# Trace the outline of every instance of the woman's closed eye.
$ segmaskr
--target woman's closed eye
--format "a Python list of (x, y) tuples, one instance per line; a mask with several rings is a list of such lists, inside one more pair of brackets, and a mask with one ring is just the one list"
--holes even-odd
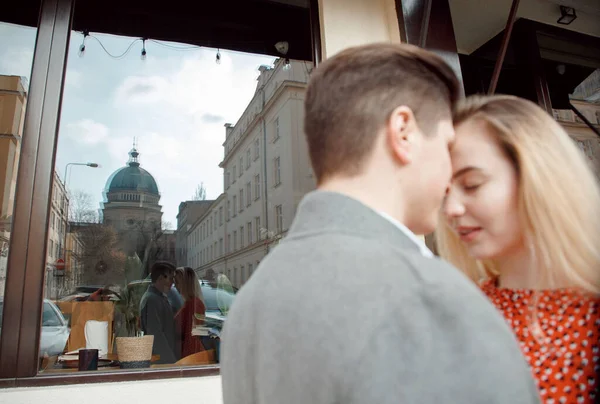
[(463, 182), (462, 187), (466, 192), (473, 192), (480, 188), (484, 183), (484, 181), (482, 180), (468, 180)]
[(479, 188), (480, 186), (480, 184), (474, 184), (472, 185), (467, 185), (463, 186), (464, 189), (468, 191), (473, 191)]

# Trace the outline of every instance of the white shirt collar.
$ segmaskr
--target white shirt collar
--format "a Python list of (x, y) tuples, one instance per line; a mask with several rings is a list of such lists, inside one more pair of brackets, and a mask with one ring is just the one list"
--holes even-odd
[(429, 249), (422, 240), (417, 237), (413, 232), (404, 225), (389, 215), (381, 211), (377, 211), (378, 214), (390, 222), (394, 225), (404, 234), (416, 244), (419, 249), (420, 253), (425, 257), (431, 258), (435, 255)]

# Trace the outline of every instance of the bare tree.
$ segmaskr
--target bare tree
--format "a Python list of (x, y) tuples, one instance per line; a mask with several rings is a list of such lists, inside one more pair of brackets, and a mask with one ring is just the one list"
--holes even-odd
[(201, 201), (206, 200), (206, 189), (203, 182), (201, 182), (197, 187), (194, 194), (192, 198), (192, 200), (197, 201)]
[(77, 237), (81, 240), (82, 247), (81, 251), (76, 258), (81, 262), (83, 266), (82, 277), (81, 281), (85, 284), (110, 284), (122, 282), (124, 274), (124, 265), (126, 257), (124, 253), (118, 248), (118, 239), (116, 231), (110, 226), (98, 223), (81, 223), (74, 226), (73, 231), (77, 233)]
[(77, 223), (99, 223), (99, 218), (97, 210), (93, 208), (93, 197), (88, 193), (81, 191), (75, 191), (70, 195), (69, 208), (69, 221)]

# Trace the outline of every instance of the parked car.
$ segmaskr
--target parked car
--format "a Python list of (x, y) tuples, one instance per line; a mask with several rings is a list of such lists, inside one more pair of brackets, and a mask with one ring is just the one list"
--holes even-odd
[[(70, 334), (70, 330), (66, 320), (56, 305), (48, 299), (44, 299), (43, 303), (42, 322), (40, 344), (39, 350), (40, 358), (46, 354), (49, 356), (58, 355), (64, 352), (65, 347)], [(3, 300), (0, 300), (0, 334), (1, 330), (3, 307)]]

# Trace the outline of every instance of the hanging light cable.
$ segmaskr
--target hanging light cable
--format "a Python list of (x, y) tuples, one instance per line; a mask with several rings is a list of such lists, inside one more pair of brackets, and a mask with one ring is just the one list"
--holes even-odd
[(142, 46), (141, 55), (141, 59), (144, 60), (146, 59), (146, 54), (147, 54), (145, 46), (146, 40), (146, 38), (142, 38)]
[(86, 39), (89, 35), (89, 31), (85, 30), (83, 32), (83, 36), (82, 43), (79, 48), (79, 52), (78, 53), (79, 57), (83, 57), (85, 52), (86, 47), (85, 45)]

